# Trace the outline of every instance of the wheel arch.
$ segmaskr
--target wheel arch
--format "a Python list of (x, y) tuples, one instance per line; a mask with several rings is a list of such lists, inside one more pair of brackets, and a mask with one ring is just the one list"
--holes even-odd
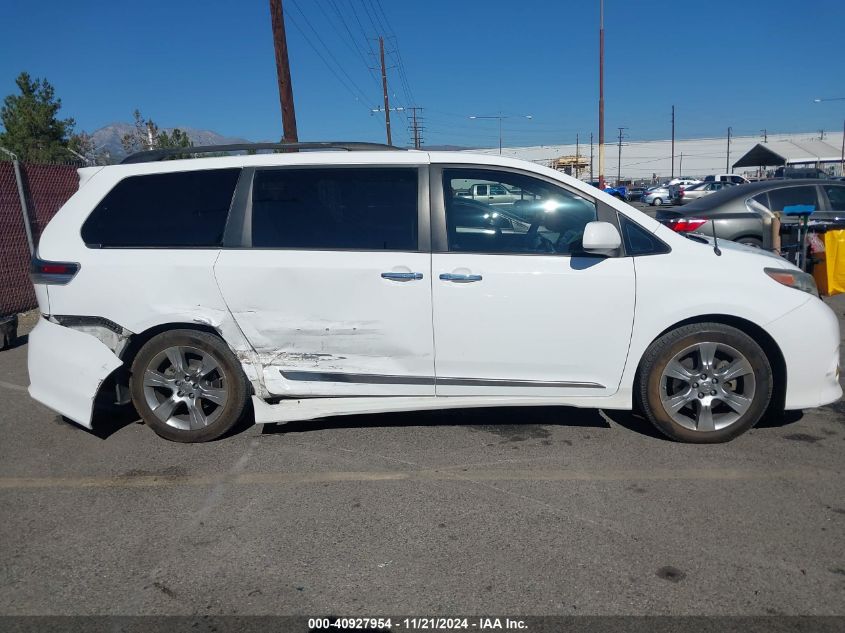
[(699, 323), (718, 323), (734, 327), (749, 336), (759, 344), (766, 355), (771, 367), (774, 381), (771, 402), (765, 416), (784, 411), (787, 381), (787, 370), (784, 356), (777, 343), (768, 332), (754, 322), (737, 316), (721, 314), (704, 314), (682, 320), (667, 327), (655, 336), (646, 347), (638, 362), (635, 374), (634, 384), (639, 383), (640, 369), (647, 352), (658, 339), (667, 333), (683, 326)]
[[(144, 344), (156, 336), (165, 332), (176, 330), (189, 330), (208, 333), (217, 337), (223, 341), (237, 358), (237, 353), (219, 330), (210, 325), (200, 323), (176, 321), (158, 324), (130, 336), (127, 344), (118, 355), (123, 364), (101, 385), (101, 389), (114, 390), (117, 403), (124, 404), (128, 402), (130, 370), (135, 357)], [(251, 391), (255, 391), (254, 387), (249, 380)]]

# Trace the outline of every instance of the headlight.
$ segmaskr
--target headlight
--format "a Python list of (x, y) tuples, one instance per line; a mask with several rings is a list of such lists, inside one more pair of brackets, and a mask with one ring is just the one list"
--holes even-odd
[(819, 298), (818, 290), (813, 276), (804, 272), (787, 269), (765, 268), (764, 272), (774, 280), (786, 286), (807, 292)]

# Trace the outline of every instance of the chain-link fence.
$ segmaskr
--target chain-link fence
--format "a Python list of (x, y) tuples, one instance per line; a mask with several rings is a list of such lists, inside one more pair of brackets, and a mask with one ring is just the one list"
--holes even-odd
[(32, 309), (37, 305), (29, 277), (30, 241), (37, 247), (38, 239), (43, 229), (58, 210), (78, 189), (77, 164), (34, 164), (18, 163), (8, 160), (0, 160), (0, 318)]

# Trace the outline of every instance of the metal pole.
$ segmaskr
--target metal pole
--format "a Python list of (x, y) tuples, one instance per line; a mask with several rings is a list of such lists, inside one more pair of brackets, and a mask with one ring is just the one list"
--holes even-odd
[(840, 176), (845, 176), (845, 121), (843, 121), (843, 135), (841, 153), (841, 169)]
[(20, 202), (26, 236), (31, 257), (35, 251), (28, 209), (22, 175), (18, 159), (16, 155), (10, 151), (0, 147), (0, 151), (12, 158), (13, 165)]
[(379, 36), (379, 45), (382, 80), (385, 115), (385, 119), (387, 143), (388, 145), (392, 145), (390, 118), (390, 112), (388, 91), (384, 52), (384, 41), (382, 36)]
[(730, 145), (732, 128), (728, 126), (727, 141), (727, 145), (726, 168), (726, 173), (732, 173), (730, 166)]
[(604, 1), (600, 0), (599, 67), (599, 141), (599, 188), (603, 189), (605, 185), (605, 180), (604, 175), (605, 165), (604, 142), (605, 144), (604, 129), (604, 31), (603, 22), (604, 8)]
[(594, 155), (593, 146), (593, 132), (590, 135), (590, 180), (591, 184), (594, 180), (593, 163), (593, 153)]
[(623, 134), (623, 130), (628, 128), (623, 127), (619, 127), (618, 144), (618, 167), (616, 187), (620, 186), (621, 176), (621, 151)]
[(502, 153), (502, 118), (503, 118), (500, 111), (500, 115), (498, 116), (499, 132), (499, 155), (503, 154)]
[(680, 155), (679, 172), (680, 177), (684, 177), (681, 175), (683, 174), (682, 165), (683, 158), (683, 154), (681, 151)]
[[(674, 167), (675, 145), (675, 107), (676, 106), (672, 105), (671, 130), (671, 153), (672, 157), (671, 162), (671, 179), (674, 179)], [(679, 171), (683, 172), (682, 171), (679, 167)]]
[(270, 0), (271, 23), (274, 45), (278, 85), (283, 127), (283, 142), (298, 142), (298, 137), (293, 96), (285, 28), (282, 0)]
[(580, 153), (579, 134), (580, 133), (576, 133), (576, 152), (575, 173), (575, 177), (578, 178), (579, 174)]

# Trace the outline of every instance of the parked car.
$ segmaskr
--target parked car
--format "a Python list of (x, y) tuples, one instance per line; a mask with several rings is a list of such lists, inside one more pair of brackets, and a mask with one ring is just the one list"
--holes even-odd
[(464, 190), (458, 191), (459, 196), (476, 200), (483, 201), (488, 204), (496, 206), (512, 206), (514, 202), (521, 199), (521, 193), (517, 191), (513, 191), (509, 190), (500, 183), (475, 183), (470, 185), (468, 189)]
[(671, 189), (667, 186), (657, 186), (646, 191), (642, 198), (642, 201), (653, 206), (660, 206), (664, 204), (671, 204), (673, 195)]
[(750, 181), (742, 176), (735, 174), (718, 174), (714, 175), (709, 175), (704, 178), (704, 182), (731, 182), (735, 184), (746, 184)]
[(727, 181), (725, 182), (702, 182), (698, 184), (687, 187), (680, 188), (678, 195), (677, 204), (687, 204), (692, 201), (728, 187), (736, 186), (734, 182)]
[(698, 179), (688, 178), (676, 178), (671, 180), (666, 183), (667, 186), (672, 186), (687, 187), (701, 183), (703, 181)]
[(765, 217), (767, 211), (784, 214), (781, 220), (786, 227), (797, 220), (783, 212), (797, 205), (814, 210), (811, 216), (814, 220), (845, 221), (845, 183), (826, 180), (809, 180), (798, 182), (787, 180), (769, 180), (737, 186), (729, 187), (684, 205), (683, 210), (659, 211), (656, 217), (660, 222), (679, 232), (694, 232), (713, 235), (713, 220), (718, 238), (758, 247), (771, 247), (771, 231)]
[(774, 178), (801, 179), (828, 179), (828, 173), (822, 169), (814, 167), (778, 167), (774, 173)]
[(628, 189), (625, 198), (628, 202), (641, 200), (646, 192), (646, 187), (633, 187)]
[[(611, 195), (621, 200), (625, 200), (627, 193), (627, 186), (621, 185), (615, 187), (605, 184), (603, 191), (609, 195)], [(595, 180), (587, 183), (594, 187), (599, 188), (599, 181)]]
[[(728, 441), (754, 426), (766, 412), (822, 406), (841, 397), (838, 373), (840, 335), (836, 315), (818, 297), (812, 277), (782, 259), (757, 249), (681, 236), (623, 202), (558, 171), (527, 162), (471, 153), (398, 151), (369, 144), (299, 144), (298, 149), (346, 149), (162, 160), (177, 149), (133, 154), (120, 165), (80, 169), (80, 187), (43, 231), (31, 271), (41, 317), (29, 337), (30, 396), (89, 429), (94, 401), (113, 393), (122, 401), (128, 396), (147, 426), (166, 439), (188, 442), (212, 440), (232, 429), (251, 404), (255, 423), (278, 423), (339, 415), (446, 408), (557, 405), (639, 410), (670, 438), (698, 443)], [(467, 180), (497, 182), (524, 193), (524, 202), (507, 210), (507, 223), (477, 226), (486, 204), (454, 195)], [(197, 155), (221, 148), (191, 148)], [(812, 344), (795, 332), (812, 332)]]

